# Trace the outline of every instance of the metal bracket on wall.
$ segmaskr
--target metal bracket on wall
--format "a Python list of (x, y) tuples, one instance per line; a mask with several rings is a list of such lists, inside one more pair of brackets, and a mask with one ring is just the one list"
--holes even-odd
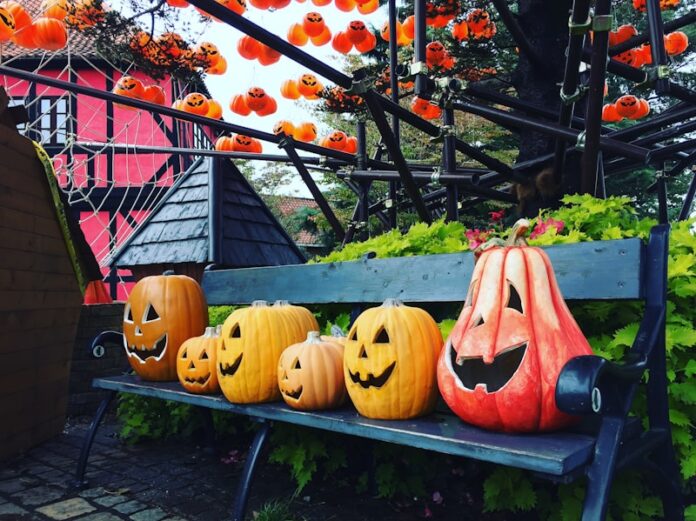
[(586, 133), (587, 132), (583, 131), (578, 134), (576, 142), (576, 149), (579, 151), (585, 151)]
[(439, 131), (438, 135), (430, 138), (429, 141), (431, 143), (442, 143), (445, 137), (456, 137), (456, 130), (454, 125), (443, 125), (439, 127)]
[(563, 88), (560, 89), (559, 96), (564, 105), (569, 105), (575, 103), (581, 99), (586, 93), (588, 89), (586, 85), (578, 85), (575, 91), (569, 95), (565, 95)]
[(582, 23), (574, 23), (572, 17), (569, 18), (568, 25), (571, 35), (581, 35), (585, 34), (589, 31), (592, 26), (592, 17), (588, 16), (587, 20)]
[(607, 32), (611, 30), (613, 22), (613, 15), (598, 15), (593, 18), (592, 23), (592, 32)]

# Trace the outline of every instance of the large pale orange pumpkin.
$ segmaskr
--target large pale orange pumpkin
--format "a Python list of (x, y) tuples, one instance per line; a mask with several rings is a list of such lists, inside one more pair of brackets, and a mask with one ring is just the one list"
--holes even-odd
[(256, 301), (249, 307), (235, 310), (224, 322), (221, 341), (217, 355), (217, 364), (218, 378), (222, 392), (228, 400), (234, 403), (249, 403), (273, 401), (281, 398), (277, 383), (277, 369), (278, 361), (283, 350), (290, 345), (300, 342), (306, 338), (308, 332), (319, 328), (310, 311), (284, 304), (269, 306), (265, 301)]
[(134, 286), (125, 305), (123, 327), (125, 350), (131, 367), (143, 380), (162, 381), (172, 381), (177, 379), (176, 362), (178, 349), (185, 340), (203, 334), (208, 321), (206, 300), (201, 288), (194, 279), (181, 275), (146, 276)]
[(485, 249), (476, 263), (465, 304), (438, 361), (438, 384), (444, 400), (455, 413), (466, 422), (491, 430), (514, 432), (546, 431), (560, 428), (574, 422), (575, 418), (563, 413), (556, 407), (555, 388), (561, 369), (573, 357), (591, 354), (590, 347), (566, 305), (556, 282), (552, 266), (545, 252), (538, 248), (526, 246), (520, 236), (530, 224), (522, 220), (516, 225), (511, 236), (514, 245)]
[(343, 358), (344, 346), (329, 339), (321, 338), (318, 331), (309, 331), (306, 341), (292, 345), (283, 351), (279, 360), (277, 373), (278, 385), (284, 400), (291, 407), (301, 410), (317, 410), (334, 408), (339, 406), (345, 401), (346, 393), (343, 371)]
[(366, 310), (358, 318), (352, 327), (345, 345), (344, 364), (344, 376), (348, 392), (356, 408), (361, 415), (377, 419), (406, 419), (426, 414), (433, 409), (437, 395), (436, 370), (437, 359), (443, 343), (437, 324), (427, 312), (419, 308), (406, 306), (395, 300), (389, 299), (381, 306)]
[(182, 386), (189, 392), (196, 394), (206, 394), (219, 392), (219, 387), (216, 368), (216, 354), (219, 337), (214, 327), (207, 327), (203, 336), (190, 338), (183, 343), (179, 349), (177, 359), (177, 376)]
[(42, 49), (53, 51), (60, 50), (66, 46), (68, 38), (68, 34), (64, 23), (58, 19), (45, 17), (41, 17), (36, 19), (33, 24), (34, 28), (34, 42), (36, 46)]

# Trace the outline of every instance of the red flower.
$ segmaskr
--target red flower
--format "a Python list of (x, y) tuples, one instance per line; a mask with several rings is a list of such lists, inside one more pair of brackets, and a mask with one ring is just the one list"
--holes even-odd
[(539, 221), (530, 235), (530, 239), (533, 239), (545, 233), (551, 228), (555, 228), (557, 233), (562, 232), (565, 226), (564, 222), (560, 220), (556, 220), (552, 218), (549, 218), (545, 221)]
[(490, 219), (495, 223), (499, 222), (500, 221), (504, 218), (505, 214), (505, 210), (504, 209), (502, 210), (489, 212)]
[(467, 230), (465, 235), (469, 243), (469, 249), (474, 250), (484, 243), (489, 237), (494, 230), (484, 230), (474, 229), (472, 230)]

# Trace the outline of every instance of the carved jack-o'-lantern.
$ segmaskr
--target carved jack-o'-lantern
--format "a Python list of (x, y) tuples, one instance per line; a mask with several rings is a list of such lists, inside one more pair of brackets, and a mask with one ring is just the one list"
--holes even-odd
[(277, 374), (279, 388), (284, 401), (293, 408), (303, 410), (314, 410), (334, 408), (341, 405), (346, 397), (343, 370), (343, 346), (329, 339), (325, 339), (316, 331), (310, 331), (305, 342), (292, 345), (283, 351), (279, 360)]
[(439, 41), (435, 41), (430, 43), (426, 47), (426, 62), (428, 66), (440, 65), (445, 58), (445, 48)]
[(624, 95), (617, 100), (615, 104), (616, 110), (618, 114), (623, 117), (629, 118), (635, 114), (638, 111), (640, 103), (638, 97), (631, 95)]
[(309, 97), (313, 96), (323, 88), (322, 84), (321, 84), (314, 74), (303, 74), (297, 84), (298, 92), (304, 96)]
[(201, 335), (204, 331), (207, 324), (207, 304), (201, 288), (194, 279), (180, 275), (147, 276), (134, 285), (125, 307), (123, 324), (124, 342), (128, 360), (133, 370), (145, 380), (162, 381), (177, 379), (176, 364), (177, 352), (181, 344), (189, 338)]
[(331, 148), (337, 150), (341, 150), (345, 149), (348, 136), (344, 132), (340, 131), (335, 131), (327, 136), (326, 144), (328, 148)]
[(482, 9), (475, 9), (469, 13), (466, 19), (470, 32), (477, 34), (483, 32), (491, 20), (488, 12)]
[(183, 343), (179, 349), (177, 359), (177, 376), (182, 386), (189, 392), (196, 394), (217, 393), (219, 389), (216, 367), (216, 352), (219, 338), (214, 327), (207, 327), (203, 336), (190, 338)]
[(358, 20), (354, 20), (349, 23), (347, 29), (346, 34), (348, 38), (353, 44), (357, 44), (363, 41), (366, 37), (368, 32), (366, 26), (362, 21)]
[(292, 136), (295, 130), (295, 126), (290, 121), (284, 120), (279, 120), (274, 126), (272, 132), (277, 135), (283, 134), (288, 136)]
[(13, 35), (15, 31), (15, 25), (14, 16), (6, 9), (0, 6), (0, 42), (5, 42), (10, 40)]
[(142, 98), (144, 94), (144, 87), (141, 81), (130, 76), (123, 76), (118, 81), (111, 92), (120, 95), (135, 98)]
[(249, 307), (235, 310), (224, 322), (217, 354), (217, 367), (219, 383), (223, 393), (229, 401), (236, 403), (250, 403), (271, 401), (281, 399), (277, 384), (277, 371), (278, 361), (283, 350), (290, 345), (300, 342), (306, 338), (308, 332), (319, 328), (313, 317), (299, 320), (300, 315), (295, 306), (269, 306), (265, 301), (256, 301)]
[(310, 142), (315, 140), (317, 136), (317, 128), (313, 123), (309, 122), (303, 122), (295, 128), (293, 135), (294, 139), (304, 142)]
[(204, 116), (208, 113), (209, 107), (208, 100), (206, 96), (200, 93), (195, 92), (187, 95), (183, 100), (183, 110), (190, 113)]
[(268, 100), (268, 97), (264, 89), (257, 87), (250, 87), (245, 95), (245, 101), (248, 108), (254, 111), (260, 110), (264, 108)]
[(303, 20), (302, 24), (305, 34), (309, 37), (316, 37), (320, 35), (324, 30), (325, 24), (324, 20), (321, 14), (317, 12), (311, 12), (306, 14)]
[(358, 318), (352, 327), (345, 345), (344, 364), (344, 374), (348, 392), (355, 406), (362, 416), (379, 419), (404, 419), (418, 416), (432, 411), (437, 394), (436, 376), (435, 372), (438, 355), (442, 347), (442, 337), (435, 322), (427, 312), (418, 308), (406, 306), (397, 301), (389, 299), (381, 306), (366, 310)]
[(195, 57), (205, 63), (207, 67), (211, 67), (217, 64), (221, 57), (220, 51), (216, 45), (210, 42), (203, 42), (194, 49)]
[(550, 261), (542, 249), (527, 246), (521, 236), (530, 224), (522, 219), (514, 226), (508, 246), (484, 249), (475, 267), (465, 305), (438, 361), (438, 384), (444, 400), (455, 413), (466, 422), (492, 430), (524, 432), (553, 430), (571, 424), (575, 419), (557, 409), (555, 399), (556, 383), (561, 370), (568, 360), (577, 356), (591, 354), (591, 349), (567, 307), (558, 288)]

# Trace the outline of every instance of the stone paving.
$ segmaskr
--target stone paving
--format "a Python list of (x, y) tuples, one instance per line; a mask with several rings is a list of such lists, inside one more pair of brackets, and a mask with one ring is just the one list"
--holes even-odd
[[(134, 521), (184, 521), (188, 519), (215, 520), (229, 518), (233, 497), (233, 492), (242, 464), (225, 464), (216, 456), (185, 442), (131, 445), (123, 445), (115, 436), (116, 426), (113, 421), (108, 421), (100, 427), (91, 452), (86, 475), (90, 487), (80, 490), (71, 488), (70, 483), (73, 477), (82, 440), (88, 426), (86, 421), (68, 422), (62, 435), (13, 459), (0, 463), (0, 521), (50, 520), (101, 521), (129, 520)], [(250, 508), (261, 502), (252, 489)]]

